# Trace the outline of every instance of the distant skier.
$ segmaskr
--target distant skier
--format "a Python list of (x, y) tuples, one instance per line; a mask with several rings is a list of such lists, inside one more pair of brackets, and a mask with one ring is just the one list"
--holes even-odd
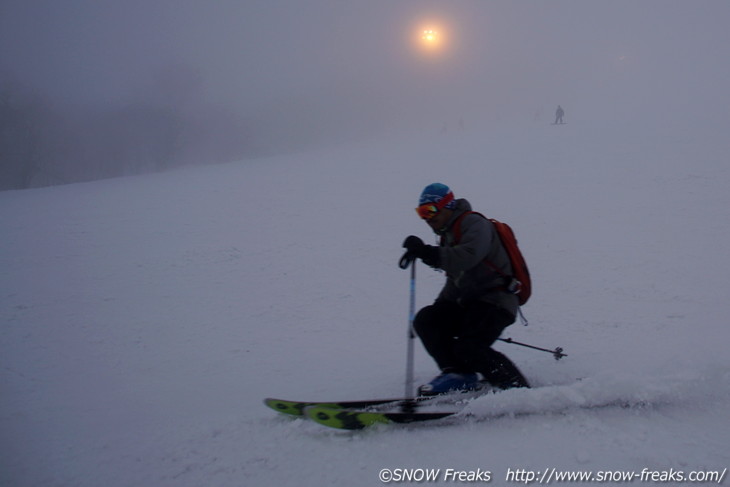
[(564, 111), (560, 105), (558, 105), (556, 112), (555, 124), (564, 124), (563, 118), (565, 113), (564, 112)]
[[(455, 199), (452, 191), (445, 184), (435, 183), (424, 188), (419, 201), (418, 214), (443, 240), (441, 246), (426, 245), (418, 236), (408, 236), (402, 245), (412, 255), (429, 266), (446, 271), (447, 281), (435, 302), (419, 311), (414, 320), (414, 327), (426, 350), (435, 360), (442, 373), (429, 383), (420, 387), (419, 392), (423, 395), (432, 395), (455, 390), (469, 390), (478, 387), (478, 372), (492, 385), (500, 388), (529, 387), (527, 380), (513, 363), (505, 356), (491, 347), (505, 328), (514, 322), (518, 308), (517, 296), (508, 292), (504, 284), (504, 273), (510, 273), (510, 261), (492, 223), (478, 214), (470, 213), (472, 205), (465, 199)], [(484, 264), (487, 255), (495, 268)]]

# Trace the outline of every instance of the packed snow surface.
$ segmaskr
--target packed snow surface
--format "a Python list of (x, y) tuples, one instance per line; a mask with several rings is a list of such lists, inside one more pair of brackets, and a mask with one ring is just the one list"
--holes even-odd
[[(454, 484), (443, 477), (445, 469), (491, 472), (491, 484), (506, 485), (513, 471), (721, 471), (730, 466), (730, 335), (728, 293), (730, 286), (730, 144), (723, 130), (689, 130), (671, 123), (625, 125), (572, 120), (567, 126), (541, 124), (470, 127), (461, 132), (412, 134), (221, 165), (194, 167), (167, 173), (0, 194), (0, 442), (0, 485), (13, 487), (244, 486), (376, 486), (383, 469), (442, 469), (436, 484)], [(435, 241), (413, 210), (422, 187), (435, 181), (444, 182), (479, 211), (512, 224), (531, 269), (535, 293), (524, 311), (531, 324), (510, 326), (502, 336), (548, 348), (562, 347), (569, 356), (557, 362), (549, 354), (499, 342), (496, 347), (511, 357), (535, 386), (529, 390), (513, 390), (474, 399), (457, 418), (427, 424), (385, 425), (358, 432), (344, 432), (279, 415), (261, 404), (264, 397), (310, 400), (340, 400), (398, 396), (404, 392), (410, 274), (396, 267), (408, 234)], [(417, 306), (431, 303), (445, 276), (421, 264), (417, 267)], [(417, 342), (415, 368), (417, 383), (427, 381), (438, 371)]]

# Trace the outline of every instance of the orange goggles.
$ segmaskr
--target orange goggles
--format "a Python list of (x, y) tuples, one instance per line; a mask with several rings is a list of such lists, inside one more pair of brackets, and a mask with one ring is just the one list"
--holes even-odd
[(431, 219), (437, 215), (440, 210), (435, 204), (431, 203), (427, 203), (416, 208), (416, 211), (422, 219), (427, 221)]
[(439, 201), (434, 203), (431, 202), (422, 204), (416, 208), (416, 211), (421, 218), (427, 221), (431, 219), (437, 215), (447, 204), (454, 200), (453, 193), (449, 192), (448, 194)]

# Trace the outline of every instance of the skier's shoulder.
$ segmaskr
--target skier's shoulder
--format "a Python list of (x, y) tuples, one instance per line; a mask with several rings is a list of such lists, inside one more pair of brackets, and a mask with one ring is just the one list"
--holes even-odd
[(480, 213), (473, 210), (471, 205), (467, 199), (458, 199), (457, 206), (453, 219), (451, 229), (455, 234), (474, 233), (487, 233), (491, 231), (491, 224), (487, 217)]

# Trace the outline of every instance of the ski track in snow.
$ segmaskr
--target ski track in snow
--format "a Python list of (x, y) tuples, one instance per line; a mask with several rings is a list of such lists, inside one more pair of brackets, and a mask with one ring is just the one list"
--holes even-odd
[[(491, 470), (499, 486), (508, 468), (577, 470), (722, 469), (730, 465), (729, 360), (726, 352), (728, 269), (730, 146), (721, 131), (689, 133), (670, 126), (636, 128), (572, 123), (563, 127), (510, 127), (437, 137), (410, 136), (279, 157), (52, 188), (0, 193), (0, 258), (4, 275), (0, 287), (0, 436), (0, 486), (108, 486), (377, 485), (381, 468), (446, 468)], [(512, 224), (534, 275), (535, 294), (525, 309), (531, 326), (511, 325), (504, 336), (550, 348), (561, 345), (569, 356), (558, 362), (547, 354), (502, 343), (496, 345), (520, 366), (536, 387), (488, 395), (469, 402), (458, 417), (433, 424), (379, 426), (362, 432), (339, 432), (299, 419), (281, 417), (260, 404), (266, 396), (308, 400), (361, 399), (402, 395), (405, 366), (408, 276), (396, 266), (403, 238), (411, 233), (432, 239), (413, 211), (420, 189), (435, 180), (447, 183), (478, 210)], [(429, 304), (444, 281), (440, 273), (418, 266), (417, 306)], [(418, 382), (429, 380), (437, 371), (418, 343), (415, 367)]]

